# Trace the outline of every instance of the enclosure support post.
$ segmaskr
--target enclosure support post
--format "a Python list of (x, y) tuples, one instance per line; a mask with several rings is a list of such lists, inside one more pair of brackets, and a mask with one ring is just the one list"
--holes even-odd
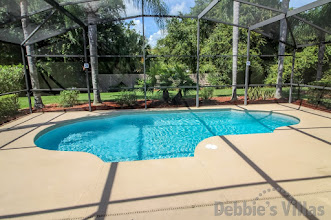
[(24, 68), (25, 80), (27, 92), (28, 101), (29, 105), (29, 110), (31, 114), (32, 112), (31, 97), (30, 90), (29, 81), (27, 69), (25, 57), (25, 51), (23, 46), (21, 46), (21, 51), (23, 64)]
[(249, 72), (250, 60), (249, 62), (250, 56), (249, 58), (250, 52), (250, 29), (248, 30), (247, 43), (247, 58), (246, 62), (245, 79), (245, 96), (244, 105), (247, 105), (248, 87), (249, 76)]
[[(85, 69), (86, 79), (88, 94), (89, 109), (90, 113), (92, 111), (91, 104), (90, 88), (89, 77), (89, 69), (87, 68), (83, 68)], [(87, 63), (88, 63), (87, 49), (86, 38), (86, 31), (87, 30), (83, 29), (83, 35), (84, 51), (84, 62)]]
[(143, 31), (142, 29), (143, 37), (143, 62), (144, 84), (144, 97), (145, 105), (145, 109), (147, 109), (147, 96), (146, 79), (146, 54), (145, 37), (145, 27), (144, 10), (144, 0), (142, 0), (142, 25)]
[(293, 85), (293, 77), (294, 73), (295, 61), (296, 53), (296, 49), (293, 50), (292, 65), (291, 75), (290, 82), (290, 86), (289, 99), (289, 103), (292, 103), (292, 99)]
[(200, 19), (198, 19), (197, 22), (197, 62), (196, 79), (196, 106), (198, 109), (199, 105), (199, 68), (200, 52)]

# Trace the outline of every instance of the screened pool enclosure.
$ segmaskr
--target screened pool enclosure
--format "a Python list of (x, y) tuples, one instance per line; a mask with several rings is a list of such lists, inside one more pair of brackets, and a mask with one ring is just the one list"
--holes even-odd
[[(32, 113), (32, 96), (37, 104), (40, 94), (47, 95), (57, 93), (63, 90), (76, 90), (87, 94), (88, 109), (92, 109), (91, 100), (108, 100), (112, 92), (131, 91), (141, 94), (138, 98), (144, 108), (152, 107), (156, 101), (171, 95), (175, 103), (179, 92), (192, 101), (186, 105), (199, 107), (203, 90), (207, 88), (232, 88), (232, 99), (242, 96), (242, 101), (246, 106), (251, 98), (249, 89), (266, 87), (274, 89), (276, 98), (284, 98), (290, 103), (305, 96), (308, 90), (317, 99), (318, 105), (325, 101), (326, 108), (330, 108), (330, 97), (331, 85), (315, 83), (330, 73), (328, 45), (331, 41), (331, 0), (306, 1), (292, 0), (194, 0), (57, 0), (1, 0), (0, 5), (0, 30), (1, 54), (19, 54), (25, 73), (25, 87), (17, 91), (9, 91), (1, 90), (1, 95), (16, 94), (27, 96), (30, 110)], [(308, 64), (312, 59), (316, 65)], [(307, 52), (314, 54), (307, 57)], [(306, 64), (306, 69), (301, 69)]]

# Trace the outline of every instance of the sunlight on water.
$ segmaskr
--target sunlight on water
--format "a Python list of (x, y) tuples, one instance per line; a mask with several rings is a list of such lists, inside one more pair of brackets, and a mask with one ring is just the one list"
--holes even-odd
[(96, 118), (64, 125), (49, 131), (38, 137), (35, 141), (37, 146), (45, 149), (63, 151), (79, 151), (91, 153), (97, 156), (106, 162), (123, 161), (143, 160), (164, 158), (187, 157), (194, 156), (194, 150), (198, 143), (209, 137), (221, 135), (246, 134), (259, 133), (271, 133), (278, 127), (291, 125), (299, 123), (299, 120), (293, 117), (271, 112), (243, 111), (232, 110), (199, 110), (195, 111), (184, 111), (168, 112), (146, 113), (124, 114), (119, 116)]

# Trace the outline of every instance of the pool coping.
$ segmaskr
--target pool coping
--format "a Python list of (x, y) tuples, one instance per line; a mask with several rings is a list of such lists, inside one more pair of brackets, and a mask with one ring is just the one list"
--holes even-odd
[[(246, 106), (249, 110), (264, 109), (286, 112), (299, 118), (301, 122), (295, 126), (278, 128), (271, 134), (231, 135), (207, 138), (198, 144), (195, 156), (190, 158), (176, 158), (141, 161), (132, 161), (113, 163), (107, 163), (83, 152), (53, 152), (35, 147), (31, 148), (34, 136), (44, 128), (56, 123), (77, 117), (93, 116), (105, 112), (55, 113), (45, 113), (8, 131), (3, 130), (1, 143), (6, 143), (6, 147), (0, 151), (0, 174), (5, 177), (0, 182), (0, 218), (53, 219), (82, 219), (99, 215), (113, 219), (196, 219), (214, 219), (214, 202), (219, 201), (233, 204), (233, 202), (252, 201), (263, 191), (277, 185), (301, 201), (307, 201), (309, 205), (323, 205), (325, 209), (325, 219), (331, 219), (331, 206), (328, 201), (331, 196), (331, 150), (330, 145), (320, 140), (330, 141), (331, 115), (314, 110), (309, 113), (298, 110), (296, 105), (273, 105)], [(262, 197), (257, 203), (262, 204), (269, 200), (271, 205), (286, 201), (282, 194), (276, 191)], [(204, 144), (213, 144), (219, 147), (215, 150), (205, 149)], [(36, 115), (30, 115), (20, 121), (11, 123), (7, 127), (13, 126)], [(233, 149), (239, 150), (246, 157), (241, 157)], [(19, 128), (25, 125), (32, 125), (23, 129)], [(235, 145), (232, 150), (229, 144)], [(285, 217), (280, 215), (278, 219)]]

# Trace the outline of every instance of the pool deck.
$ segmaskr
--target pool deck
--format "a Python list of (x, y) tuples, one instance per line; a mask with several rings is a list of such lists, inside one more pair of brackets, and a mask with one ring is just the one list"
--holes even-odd
[[(216, 201), (222, 202), (228, 206), (234, 207), (235, 202), (238, 206), (266, 206), (265, 215), (259, 219), (284, 219), (286, 215), (284, 208), (290, 208), (289, 219), (308, 219), (301, 213), (319, 206), (324, 210), (323, 216), (318, 210), (314, 216), (308, 216), (309, 219), (331, 219), (331, 114), (302, 107), (298, 111), (298, 106), (290, 104), (263, 104), (259, 105), (208, 107), (272, 111), (295, 116), (301, 120), (299, 124), (276, 129), (273, 133), (261, 134), (215, 136), (204, 140), (197, 146), (194, 157), (111, 163), (105, 163), (92, 154), (77, 152), (62, 152), (45, 150), (36, 147), (33, 141), (36, 134), (47, 127), (71, 119), (109, 114), (113, 111), (35, 113), (6, 124), (0, 128), (0, 219), (135, 219), (229, 219), (254, 219), (254, 215), (226, 216), (223, 212), (222, 216), (215, 216), (214, 205)], [(276, 206), (277, 216), (270, 216), (270, 206)], [(217, 145), (217, 150), (205, 148), (206, 143)], [(302, 205), (288, 205), (290, 202), (301, 202)], [(151, 109), (147, 111), (155, 111), (158, 109)]]

